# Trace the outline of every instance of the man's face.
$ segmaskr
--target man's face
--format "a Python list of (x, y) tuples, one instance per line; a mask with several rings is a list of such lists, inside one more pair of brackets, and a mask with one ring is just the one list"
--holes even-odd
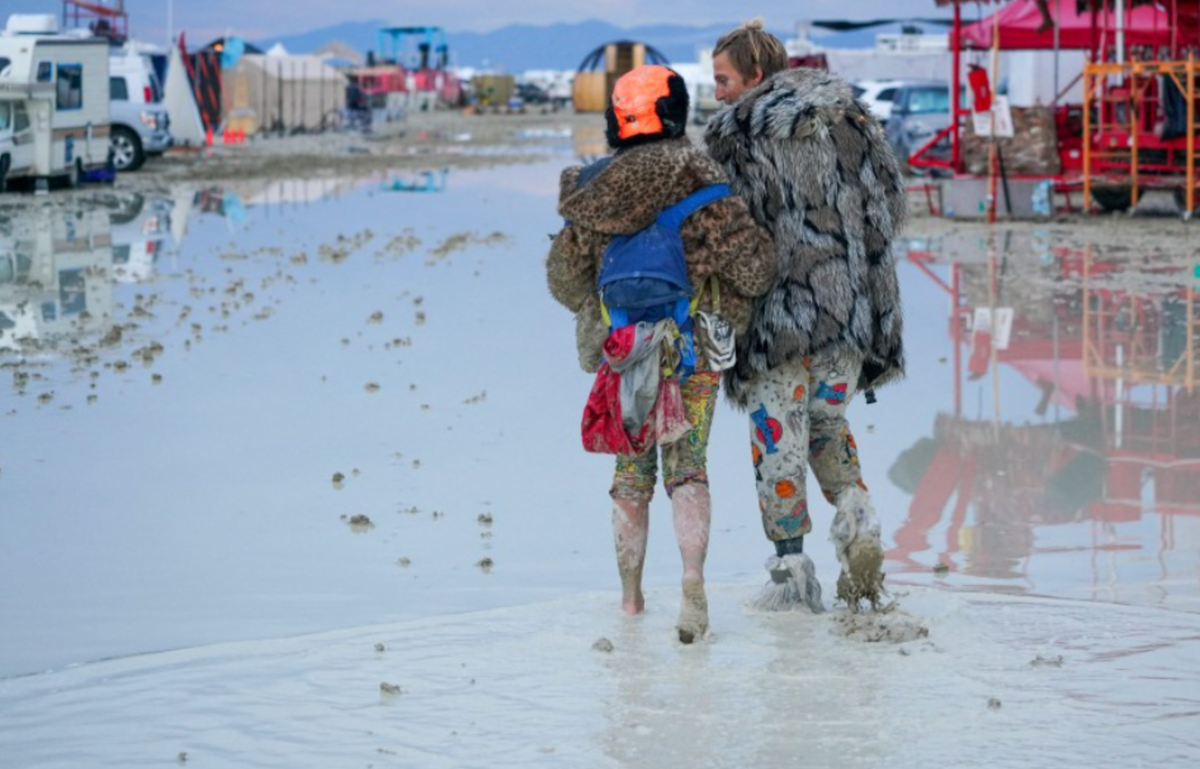
[(715, 95), (718, 101), (727, 104), (737, 101), (745, 90), (757, 86), (763, 80), (761, 69), (757, 69), (754, 78), (744, 78), (734, 67), (727, 53), (723, 51), (715, 56), (713, 60), (713, 66), (715, 89)]

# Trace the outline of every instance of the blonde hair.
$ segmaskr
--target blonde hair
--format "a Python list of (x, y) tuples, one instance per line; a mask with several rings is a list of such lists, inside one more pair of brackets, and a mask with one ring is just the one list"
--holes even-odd
[(725, 52), (735, 70), (745, 79), (752, 79), (760, 68), (764, 80), (776, 73), (788, 69), (788, 55), (782, 42), (775, 36), (764, 29), (764, 21), (758, 16), (719, 38), (713, 51), (713, 57)]

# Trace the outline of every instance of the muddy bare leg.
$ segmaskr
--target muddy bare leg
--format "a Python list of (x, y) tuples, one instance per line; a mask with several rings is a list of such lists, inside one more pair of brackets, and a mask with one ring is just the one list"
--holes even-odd
[(613, 498), (612, 518), (617, 564), (622, 586), (622, 609), (628, 616), (636, 615), (644, 611), (644, 597), (642, 591), (642, 578), (648, 535), (648, 516), (649, 500)]
[(690, 643), (706, 634), (708, 627), (708, 610), (704, 584), (703, 569), (707, 553), (711, 521), (711, 500), (708, 487), (700, 483), (688, 483), (676, 489), (672, 496), (673, 521), (683, 566), (681, 609), (677, 626), (680, 642)]

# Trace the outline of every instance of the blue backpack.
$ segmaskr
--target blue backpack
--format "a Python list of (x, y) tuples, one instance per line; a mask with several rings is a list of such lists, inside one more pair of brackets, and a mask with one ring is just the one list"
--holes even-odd
[(700, 189), (661, 212), (654, 222), (635, 234), (613, 236), (603, 255), (598, 281), (602, 310), (610, 329), (616, 329), (641, 322), (654, 323), (669, 317), (674, 318), (682, 333), (690, 336), (693, 292), (688, 279), (685, 255), (680, 230), (687, 217), (702, 207), (732, 194), (727, 184), (714, 184)]

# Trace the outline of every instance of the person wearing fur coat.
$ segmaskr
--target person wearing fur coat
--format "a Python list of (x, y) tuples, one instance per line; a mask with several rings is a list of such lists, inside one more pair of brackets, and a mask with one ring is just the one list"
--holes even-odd
[(827, 500), (836, 506), (830, 534), (842, 569), (836, 595), (855, 610), (864, 599), (877, 607), (883, 581), (880, 527), (863, 481), (855, 442), (845, 412), (856, 391), (875, 389), (903, 377), (902, 313), (892, 243), (905, 219), (906, 207), (901, 171), (880, 126), (842, 78), (811, 68), (788, 69), (785, 47), (756, 20), (719, 39), (713, 61), (716, 96), (726, 105), (707, 125), (704, 142), (710, 154), (725, 170), (757, 221), (770, 231), (779, 263), (777, 279), (755, 303), (747, 332), (738, 338), (736, 367), (726, 372), (727, 393), (736, 405), (749, 412), (753, 461), (764, 530), (777, 552), (767, 563), (772, 580), (762, 594), (765, 605), (803, 603), (816, 612), (823, 609), (812, 560), (803, 553), (803, 537), (813, 529), (804, 482), (810, 463)]
[[(548, 285), (553, 297), (576, 315), (578, 355), (583, 370), (597, 372), (609, 329), (602, 318), (597, 283), (602, 256), (612, 236), (643, 231), (665, 209), (704, 187), (728, 182), (723, 171), (704, 151), (693, 146), (685, 136), (689, 97), (681, 77), (665, 67), (642, 66), (618, 80), (606, 113), (608, 142), (616, 154), (590, 166), (566, 168), (561, 176), (558, 210), (567, 223), (554, 237), (547, 263)], [(670, 498), (676, 535), (683, 562), (682, 603), (677, 628), (680, 640), (687, 644), (704, 635), (709, 624), (703, 576), (711, 519), (711, 505), (706, 468), (707, 442), (721, 375), (707, 370), (699, 360), (695, 372), (681, 385), (683, 403), (691, 428), (682, 438), (660, 447), (665, 490)], [(774, 281), (774, 253), (767, 233), (755, 223), (741, 197), (730, 195), (702, 207), (686, 219), (680, 231), (691, 290), (701, 292), (699, 310), (716, 311), (710, 277), (717, 278), (720, 314), (740, 333), (750, 322), (751, 302)], [(648, 530), (648, 510), (656, 483), (658, 450), (654, 446), (638, 456), (618, 455), (611, 491), (613, 528), (624, 612), (634, 616), (645, 608), (641, 585)]]

